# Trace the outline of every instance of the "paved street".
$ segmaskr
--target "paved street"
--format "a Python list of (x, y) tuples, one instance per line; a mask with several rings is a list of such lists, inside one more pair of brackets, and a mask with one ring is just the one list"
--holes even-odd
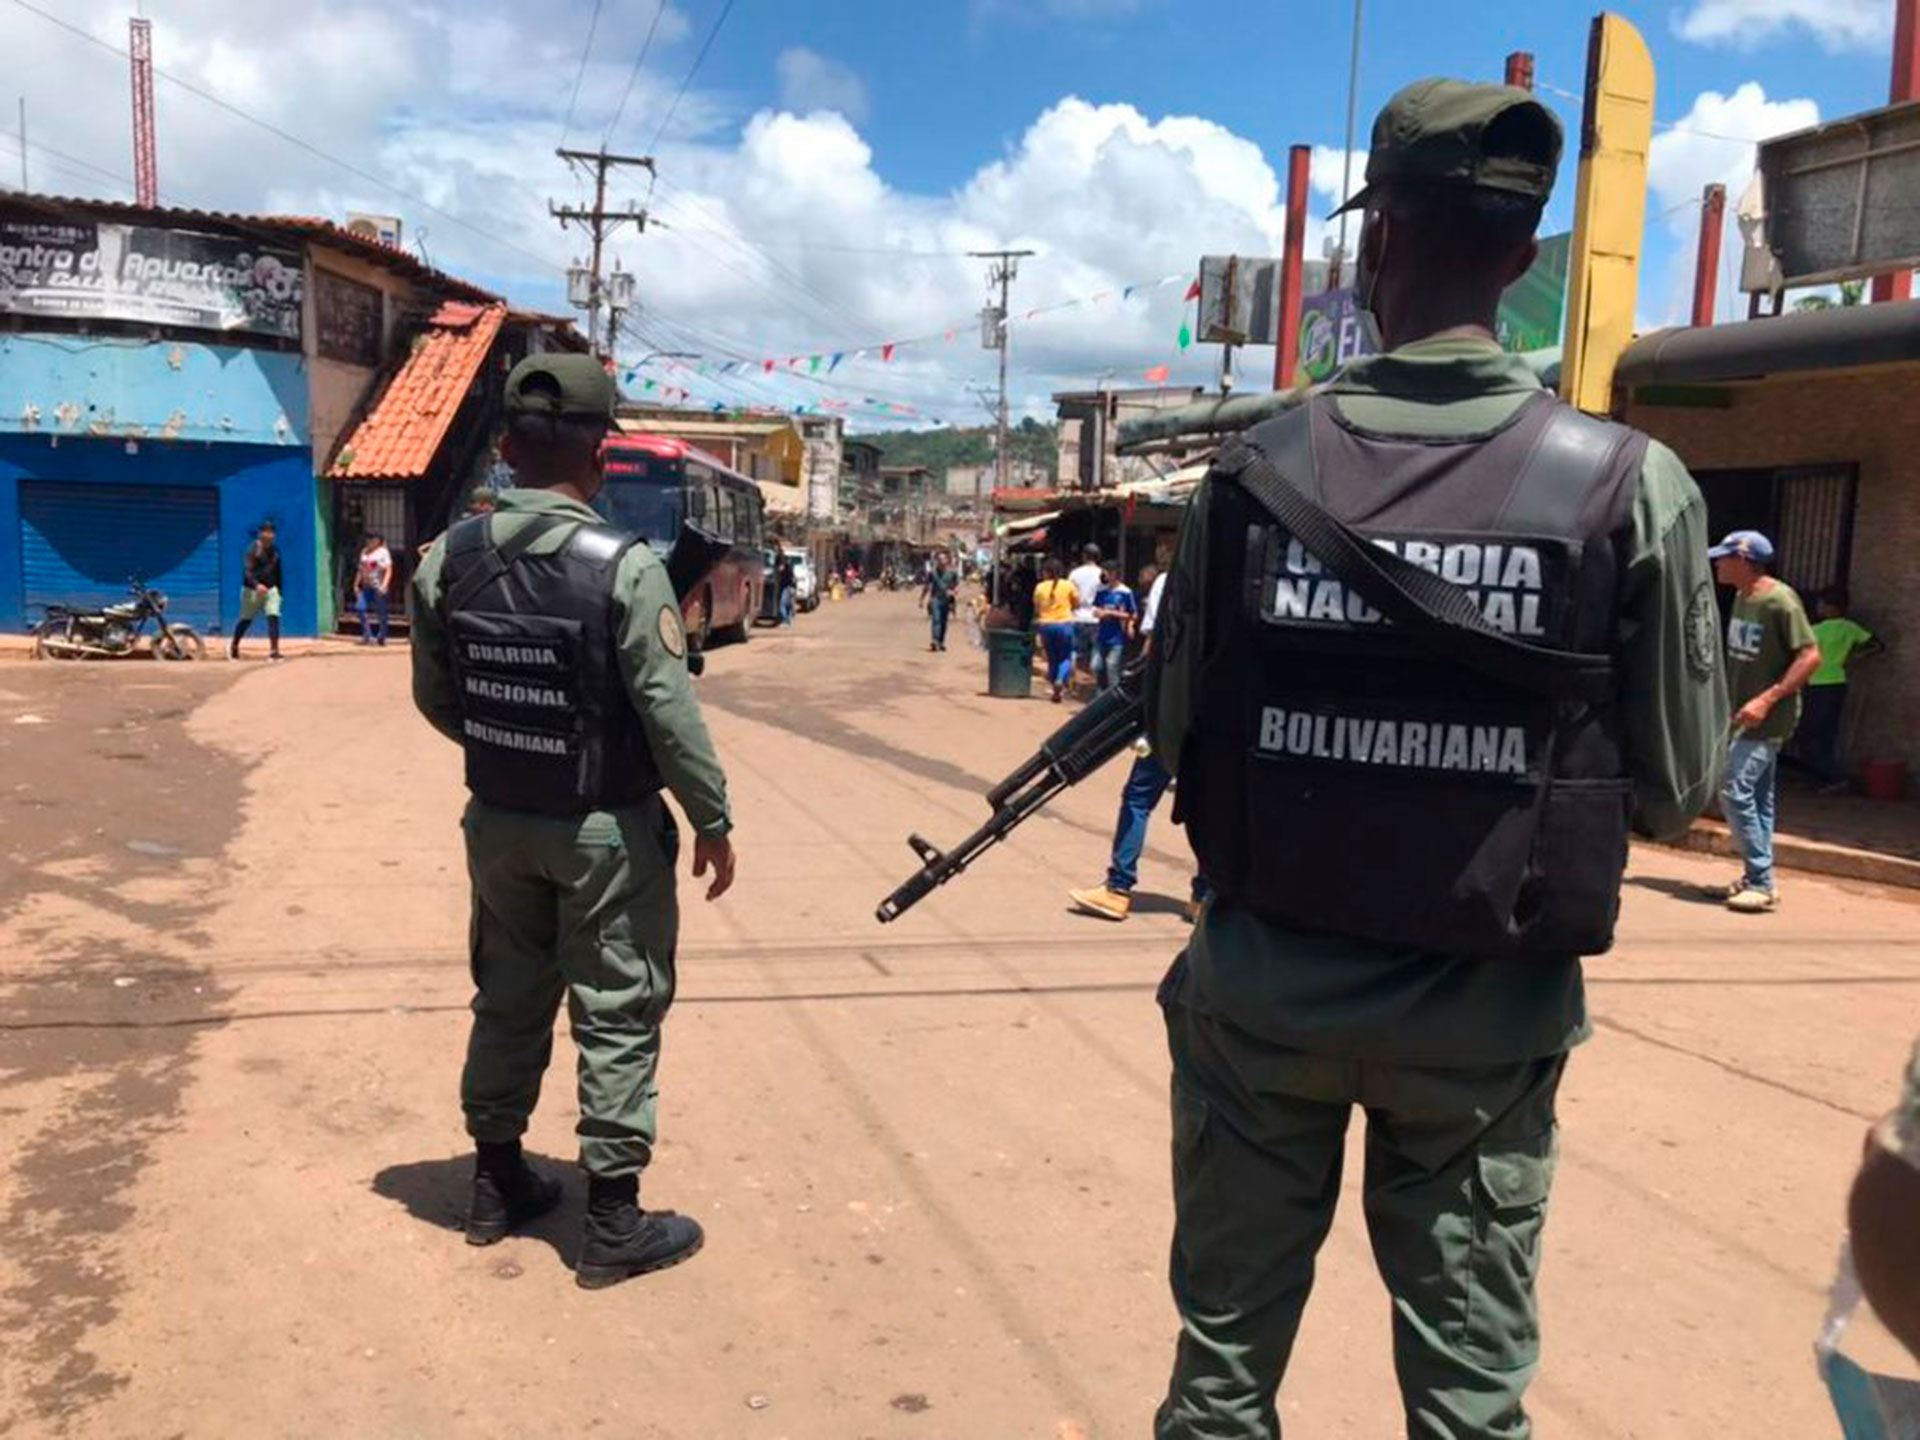
[[(16, 1435), (855, 1437), (1142, 1437), (1170, 1356), (1166, 1069), (1152, 989), (1183, 936), (1180, 832), (1155, 824), (1139, 914), (1121, 928), (1066, 913), (1062, 889), (1100, 878), (1120, 771), (1098, 777), (892, 929), (874, 925), (872, 906), (911, 866), (905, 833), (955, 840), (984, 813), (979, 794), (1063, 716), (1059, 708), (984, 699), (985, 659), (965, 643), (931, 656), (909, 596), (870, 593), (718, 652), (700, 688), (735, 789), (741, 871), (734, 893), (710, 907), (686, 884), (680, 999), (666, 1032), (660, 1149), (643, 1197), (699, 1216), (710, 1243), (691, 1265), (599, 1294), (576, 1290), (568, 1267), (584, 1201), (570, 1167), (568, 1203), (530, 1236), (471, 1250), (455, 1231), (468, 1165), (454, 1092), (467, 998), (458, 754), (411, 714), (405, 653), (329, 649), (280, 667), (0, 664), (0, 1150), (0, 1433)], [(1547, 1358), (1532, 1403), (1543, 1437), (1829, 1436), (1835, 1429), (1810, 1361), (1851, 1167), (1920, 1024), (1920, 957), (1909, 895), (1793, 876), (1779, 915), (1742, 919), (1685, 897), (1719, 862), (1642, 849), (1630, 880), (1622, 945), (1589, 969), (1597, 1033), (1571, 1065), (1544, 1283)], [(1383, 1293), (1371, 1270), (1353, 1164), (1283, 1402), (1292, 1435), (1376, 1439), (1398, 1432)], [(529, 1145), (561, 1166), (572, 1157), (571, 1052), (562, 1042)]]

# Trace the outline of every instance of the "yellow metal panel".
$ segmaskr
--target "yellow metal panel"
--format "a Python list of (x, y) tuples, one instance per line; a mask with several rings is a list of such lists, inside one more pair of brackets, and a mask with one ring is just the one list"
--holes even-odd
[(1613, 375), (1619, 357), (1632, 339), (1638, 289), (1638, 268), (1644, 224), (1655, 87), (1654, 64), (1645, 42), (1633, 26), (1615, 14), (1602, 14), (1593, 20), (1568, 288), (1568, 308), (1561, 385), (1562, 396), (1580, 409), (1603, 415), (1611, 408)]

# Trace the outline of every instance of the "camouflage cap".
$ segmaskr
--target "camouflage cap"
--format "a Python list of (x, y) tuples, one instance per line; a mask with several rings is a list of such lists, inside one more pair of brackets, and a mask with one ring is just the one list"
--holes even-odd
[(611, 424), (618, 390), (601, 362), (589, 354), (565, 352), (531, 355), (514, 366), (506, 379), (504, 404), (507, 415), (540, 415), (558, 418), (596, 419)]
[(1399, 91), (1380, 112), (1374, 123), (1366, 172), (1366, 186), (1335, 213), (1365, 207), (1380, 184), (1404, 181), (1449, 183), (1504, 191), (1544, 202), (1551, 193), (1564, 141), (1559, 121), (1529, 91), (1509, 86), (1436, 78), (1416, 82)]

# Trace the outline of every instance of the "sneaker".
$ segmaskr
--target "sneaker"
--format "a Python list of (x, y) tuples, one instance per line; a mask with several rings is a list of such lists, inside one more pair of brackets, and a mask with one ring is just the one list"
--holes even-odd
[(1720, 902), (1728, 901), (1748, 888), (1744, 878), (1730, 882), (1701, 884), (1698, 888), (1701, 895), (1705, 898)]
[(1739, 913), (1755, 914), (1771, 911), (1777, 908), (1779, 901), (1777, 892), (1752, 886), (1743, 885), (1738, 891), (1727, 898), (1725, 903), (1729, 910)]
[(1124, 921), (1130, 915), (1130, 895), (1103, 886), (1095, 889), (1073, 890), (1068, 891), (1070, 901), (1080, 911), (1114, 921)]
[(272, 663), (280, 663), (284, 658), (278, 651), (269, 653), (268, 659)]

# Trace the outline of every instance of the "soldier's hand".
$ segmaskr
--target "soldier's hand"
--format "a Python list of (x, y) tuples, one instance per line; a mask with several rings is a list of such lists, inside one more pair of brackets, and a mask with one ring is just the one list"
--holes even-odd
[(705, 896), (710, 902), (719, 898), (732, 886), (735, 867), (735, 855), (729, 837), (723, 834), (700, 833), (695, 840), (692, 874), (696, 879), (705, 875), (711, 867), (713, 877)]

